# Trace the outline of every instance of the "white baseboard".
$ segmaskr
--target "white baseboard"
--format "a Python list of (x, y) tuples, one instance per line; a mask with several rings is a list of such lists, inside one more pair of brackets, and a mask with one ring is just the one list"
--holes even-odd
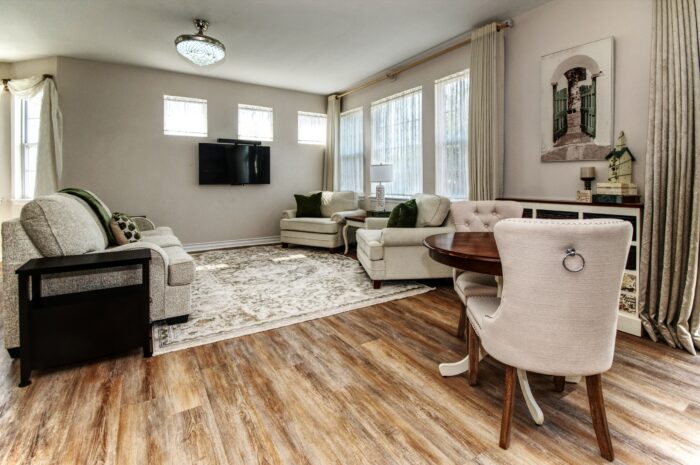
[(196, 252), (220, 249), (242, 247), (261, 245), (267, 245), (276, 244), (281, 243), (280, 236), (270, 236), (266, 237), (250, 238), (210, 242), (188, 244), (182, 245), (186, 252)]

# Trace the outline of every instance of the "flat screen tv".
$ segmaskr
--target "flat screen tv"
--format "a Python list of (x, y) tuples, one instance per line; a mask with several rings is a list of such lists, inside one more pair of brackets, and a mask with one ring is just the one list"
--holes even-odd
[(199, 143), (199, 185), (224, 184), (233, 185), (256, 184), (270, 184), (270, 147), (255, 145), (212, 143)]

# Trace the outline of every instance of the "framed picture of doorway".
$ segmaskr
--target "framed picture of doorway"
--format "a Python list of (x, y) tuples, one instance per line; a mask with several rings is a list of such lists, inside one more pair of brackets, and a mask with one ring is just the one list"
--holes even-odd
[(569, 161), (603, 161), (612, 149), (613, 141), (614, 40), (611, 37), (546, 55), (541, 58), (540, 118), (541, 122), (541, 161), (546, 162)]

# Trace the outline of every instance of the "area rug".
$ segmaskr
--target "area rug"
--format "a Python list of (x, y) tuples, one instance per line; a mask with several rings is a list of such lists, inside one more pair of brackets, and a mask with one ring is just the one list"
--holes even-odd
[(359, 262), (349, 257), (320, 249), (298, 248), (283, 249), (279, 246), (259, 246), (255, 247), (211, 251), (193, 255), (196, 263), (196, 277), (192, 287), (192, 312), (188, 322), (174, 325), (158, 324), (153, 327), (154, 354), (160, 354), (281, 327), (427, 292), (434, 288), (410, 281), (386, 281), (380, 289), (375, 290)]

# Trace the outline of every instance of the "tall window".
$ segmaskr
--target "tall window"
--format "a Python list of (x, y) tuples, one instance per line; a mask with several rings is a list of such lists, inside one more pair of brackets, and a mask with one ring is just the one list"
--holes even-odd
[(15, 98), (16, 119), (15, 140), (19, 142), (15, 146), (13, 161), (13, 196), (17, 199), (32, 199), (34, 195), (37, 167), (37, 159), (42, 93), (29, 99), (21, 98)]
[(246, 140), (273, 141), (273, 108), (267, 107), (239, 104), (238, 107), (238, 138)]
[(302, 144), (325, 145), (326, 143), (326, 120), (327, 118), (325, 114), (314, 113), (299, 111), (298, 114), (298, 143)]
[(362, 108), (358, 108), (341, 113), (340, 118), (339, 168), (339, 182), (341, 191), (351, 191), (359, 193), (364, 193), (363, 180), (363, 112)]
[(174, 96), (164, 95), (164, 134), (167, 135), (199, 137), (207, 137), (208, 133), (207, 122), (207, 100)]
[[(386, 195), (392, 197), (407, 197), (422, 191), (422, 87), (417, 87), (372, 103), (371, 108), (372, 150), (371, 159), (373, 164), (393, 164), (393, 182), (385, 183)], [(375, 191), (373, 182), (371, 191)]]
[(436, 193), (456, 200), (461, 199), (466, 199), (468, 195), (468, 166), (467, 162), (468, 142), (469, 70), (465, 70), (438, 80), (435, 82), (436, 160)]

